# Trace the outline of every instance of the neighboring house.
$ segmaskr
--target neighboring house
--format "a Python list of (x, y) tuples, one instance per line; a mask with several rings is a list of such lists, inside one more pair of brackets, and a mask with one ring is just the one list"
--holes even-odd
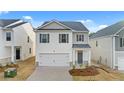
[(36, 34), (36, 62), (38, 62), (38, 65), (41, 66), (69, 66), (70, 64), (70, 62), (74, 64), (90, 64), (90, 47), (88, 43), (89, 41), (89, 32), (87, 28), (80, 22), (70, 21), (60, 21), (52, 20), (54, 21), (49, 21), (45, 22), (39, 27), (35, 30)]
[(92, 60), (103, 64), (108, 66), (114, 69), (123, 70), (124, 70), (124, 21), (122, 21), (107, 27), (101, 30), (90, 36), (90, 42), (92, 54), (91, 53), (92, 57)]
[(0, 63), (2, 64), (10, 62), (15, 62), (19, 60), (24, 60), (30, 57), (34, 56), (35, 51), (34, 50), (35, 44), (34, 46), (35, 38), (35, 32), (34, 34), (33, 29), (30, 23), (25, 22), (19, 19), (0, 19)]

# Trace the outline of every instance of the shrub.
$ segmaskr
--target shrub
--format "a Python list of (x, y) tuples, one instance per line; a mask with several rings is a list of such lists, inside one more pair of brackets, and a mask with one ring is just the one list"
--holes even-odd
[(77, 68), (76, 67), (76, 65), (73, 65), (73, 69)]

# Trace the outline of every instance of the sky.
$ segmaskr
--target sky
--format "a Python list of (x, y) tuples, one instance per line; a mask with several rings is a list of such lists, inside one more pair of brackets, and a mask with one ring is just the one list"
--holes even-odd
[(1, 11), (0, 14), (0, 19), (23, 19), (28, 21), (32, 23), (33, 27), (37, 27), (39, 26), (45, 21), (53, 20), (54, 19), (60, 21), (79, 21), (83, 23), (91, 32), (95, 32), (110, 25), (120, 21), (124, 20), (124, 12), (122, 11)]

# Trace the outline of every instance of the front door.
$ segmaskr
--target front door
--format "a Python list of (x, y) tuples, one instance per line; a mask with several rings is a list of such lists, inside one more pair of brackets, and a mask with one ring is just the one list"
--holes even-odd
[(78, 51), (78, 64), (83, 64), (83, 51)]
[(16, 48), (16, 60), (20, 60), (20, 48)]

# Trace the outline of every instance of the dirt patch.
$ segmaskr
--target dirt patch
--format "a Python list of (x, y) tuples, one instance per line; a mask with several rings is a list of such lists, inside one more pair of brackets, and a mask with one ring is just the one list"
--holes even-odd
[[(12, 64), (2, 68), (0, 68), (0, 82), (1, 80), (12, 81), (16, 81), (14, 80), (19, 81), (23, 81), (27, 79), (34, 71), (36, 67), (35, 62), (35, 58), (33, 57), (28, 59), (27, 60), (18, 62), (18, 64)], [(4, 78), (4, 73), (3, 73), (5, 69), (9, 68), (7, 67), (11, 68), (9, 67), (13, 67), (17, 68), (17, 76), (16, 76), (13, 78)]]
[(17, 64), (10, 63), (12, 64), (7, 64), (7, 66), (5, 67), (10, 68), (19, 68), (19, 65)]
[(73, 69), (69, 70), (69, 73), (73, 76), (94, 76), (99, 74), (99, 73), (96, 67), (92, 66), (88, 67), (84, 69)]

